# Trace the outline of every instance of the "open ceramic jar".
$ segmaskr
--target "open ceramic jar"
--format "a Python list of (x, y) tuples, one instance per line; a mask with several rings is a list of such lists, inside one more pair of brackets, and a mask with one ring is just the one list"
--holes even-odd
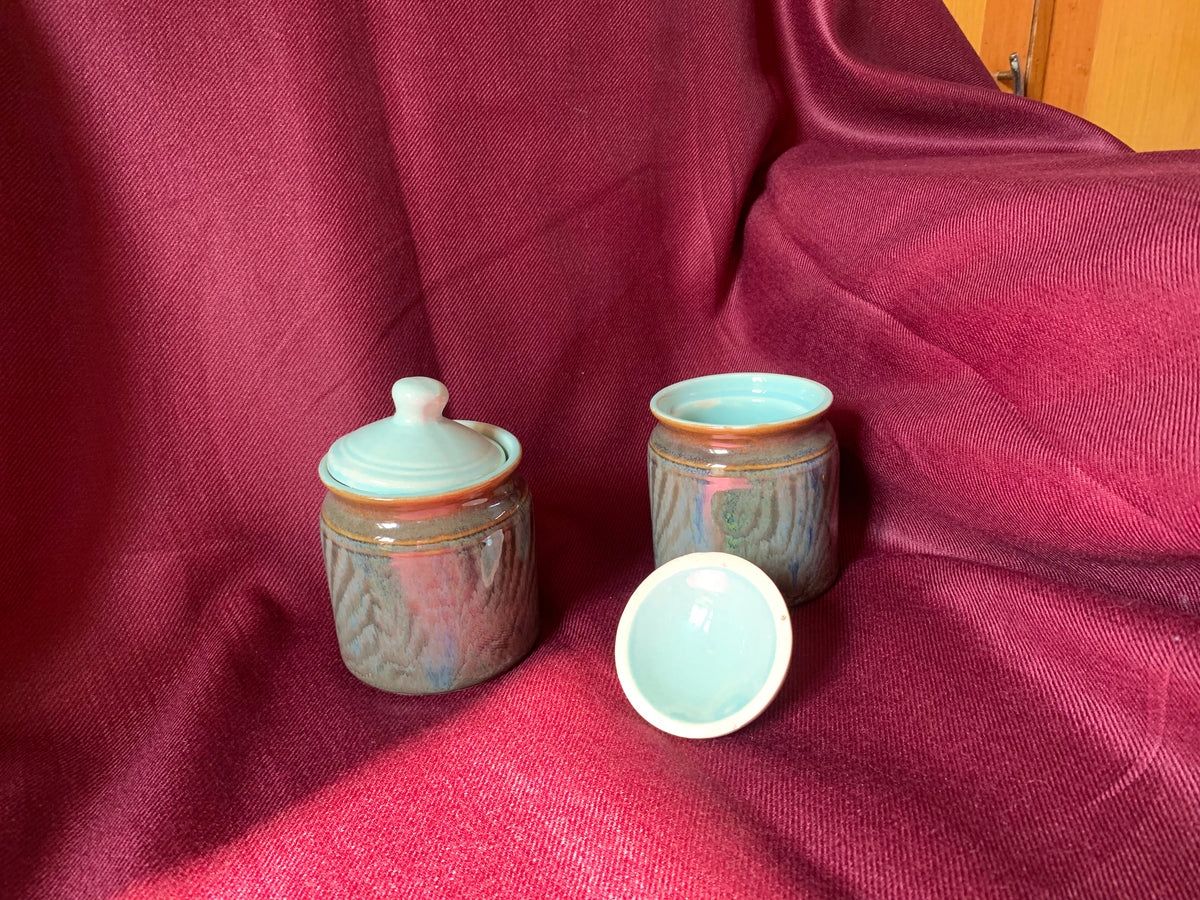
[(708, 551), (729, 553), (750, 561), (767, 573), (792, 607), (812, 599), (831, 587), (838, 575), (837, 556), (839, 460), (835, 433), (824, 415), (834, 399), (827, 387), (805, 378), (769, 373), (729, 373), (690, 379), (666, 387), (653, 396), (649, 407), (658, 421), (648, 444), (648, 470), (656, 566), (686, 554)]
[(392, 391), (397, 413), (338, 439), (319, 465), (320, 478), (328, 490), (320, 513), (320, 531), (341, 656), (350, 672), (365, 683), (387, 691), (416, 695), (451, 691), (483, 681), (511, 667), (528, 653), (537, 638), (538, 622), (530, 495), (526, 481), (516, 472), (522, 451), (515, 436), (490, 424), (445, 419), (441, 413), (449, 397), (445, 386), (431, 378), (413, 377), (397, 381)]

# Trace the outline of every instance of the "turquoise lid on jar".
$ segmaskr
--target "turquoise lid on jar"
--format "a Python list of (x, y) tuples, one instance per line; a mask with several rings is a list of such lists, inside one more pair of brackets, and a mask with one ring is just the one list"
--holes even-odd
[(448, 390), (440, 381), (425, 377), (409, 377), (398, 380), (391, 388), (396, 414), (358, 429), (336, 440), (320, 464), (321, 479), (330, 487), (379, 498), (435, 496), (490, 481), (515, 462), (521, 450), (514, 436), (496, 427), (447, 419), (442, 415), (449, 398)]

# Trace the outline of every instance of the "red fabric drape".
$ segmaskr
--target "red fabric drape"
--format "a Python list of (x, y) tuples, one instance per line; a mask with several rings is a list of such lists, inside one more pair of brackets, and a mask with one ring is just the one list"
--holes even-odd
[[(999, 93), (940, 3), (814, 0), (513, 4), (239, 2), (0, 4), (0, 388), (5, 605), (0, 645), (0, 890), (15, 897), (1197, 897), (1200, 878), (1200, 153), (1134, 155), (1105, 133), (1060, 111)], [(831, 593), (795, 613), (796, 657), (780, 697), (757, 722), (727, 739), (689, 743), (652, 731), (621, 696), (612, 663), (612, 638), (625, 598), (652, 567), (644, 463), (650, 393), (683, 376), (753, 368), (809, 375), (831, 386), (843, 456), (843, 578)], [(450, 385), (453, 415), (499, 423), (522, 438), (535, 502), (545, 633), (537, 650), (512, 673), (457, 695), (393, 697), (356, 683), (339, 661), (316, 531), (317, 461), (335, 437), (387, 412), (388, 384), (403, 374), (432, 374)]]

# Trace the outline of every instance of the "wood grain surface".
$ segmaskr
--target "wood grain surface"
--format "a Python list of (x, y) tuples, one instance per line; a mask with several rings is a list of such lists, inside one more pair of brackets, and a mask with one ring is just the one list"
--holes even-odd
[(1039, 98), (1045, 102), (1081, 116), (1085, 115), (1101, 8), (1100, 0), (1056, 0), (1046, 61), (1045, 82)]
[(1086, 117), (1117, 136), (1136, 150), (1149, 151), (1200, 147), (1200, 4), (1193, 0), (1160, 0), (1151, 4), (1106, 1), (1101, 7), (1086, 107)]

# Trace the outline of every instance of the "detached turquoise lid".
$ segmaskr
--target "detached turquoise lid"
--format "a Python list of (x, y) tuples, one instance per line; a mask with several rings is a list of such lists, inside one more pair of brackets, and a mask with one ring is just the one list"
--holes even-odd
[(446, 386), (428, 377), (409, 377), (398, 380), (391, 389), (396, 411), (393, 416), (369, 424), (336, 440), (321, 463), (321, 478), (332, 486), (375, 497), (413, 497), (443, 494), (486, 481), (507, 467), (512, 454), (481, 431), (495, 433), (518, 447), (514, 438), (499, 429), (446, 419), (442, 414), (449, 397)]
[(698, 552), (671, 559), (651, 573), (632, 594), (620, 619), (616, 633), (615, 658), (619, 684), (637, 713), (657, 729), (684, 738), (712, 738), (728, 734), (750, 723), (770, 704), (784, 681), (791, 658), (793, 643), (790, 613), (776, 584), (753, 563), (724, 552)]

